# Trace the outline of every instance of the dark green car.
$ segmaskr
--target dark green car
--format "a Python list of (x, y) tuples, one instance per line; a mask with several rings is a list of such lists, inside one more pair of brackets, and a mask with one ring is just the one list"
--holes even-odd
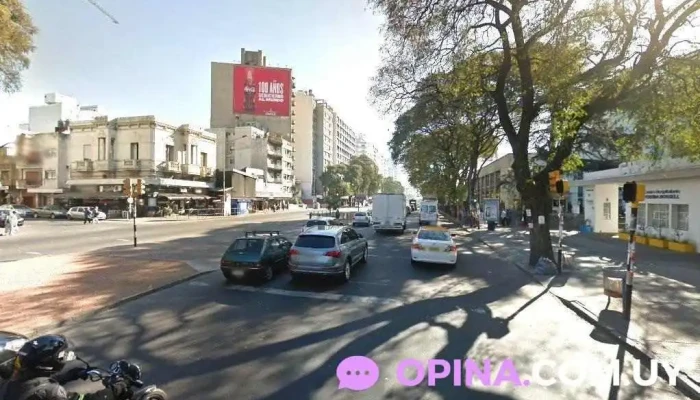
[(255, 231), (246, 233), (245, 237), (236, 239), (228, 248), (221, 258), (220, 265), (223, 274), (227, 280), (232, 281), (253, 277), (269, 281), (273, 279), (275, 272), (283, 270), (287, 268), (289, 253), (292, 243), (284, 237), (280, 236), (278, 231)]

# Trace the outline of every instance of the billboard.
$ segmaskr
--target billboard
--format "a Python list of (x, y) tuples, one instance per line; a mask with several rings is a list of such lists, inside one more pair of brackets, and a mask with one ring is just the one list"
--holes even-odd
[(290, 113), (291, 91), (291, 70), (279, 68), (257, 67), (242, 65), (234, 65), (233, 70), (233, 114), (246, 114), (264, 116), (273, 116), (288, 117)]

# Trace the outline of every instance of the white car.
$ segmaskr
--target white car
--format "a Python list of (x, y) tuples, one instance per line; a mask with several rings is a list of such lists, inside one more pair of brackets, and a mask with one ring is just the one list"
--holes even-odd
[(303, 233), (314, 227), (323, 226), (323, 227), (344, 225), (340, 221), (332, 217), (315, 217), (308, 220), (302, 228), (301, 231)]
[(24, 218), (29, 218), (31, 217), (36, 218), (36, 212), (31, 208), (25, 205), (9, 204), (0, 205), (0, 209), (11, 211), (13, 210), (17, 212), (18, 215)]
[(416, 233), (413, 240), (411, 250), (411, 264), (419, 263), (444, 264), (456, 266), (458, 254), (456, 246), (452, 238), (453, 235), (445, 228), (438, 226), (429, 226), (425, 227), (421, 227)]
[(372, 220), (370, 215), (366, 212), (356, 212), (353, 217), (352, 225), (355, 226), (361, 225), (366, 226), (368, 227), (372, 225)]
[[(87, 207), (83, 207), (81, 206), (79, 207), (72, 207), (68, 210), (66, 214), (68, 219), (70, 220), (74, 219), (79, 220), (83, 220), (84, 218), (84, 212)], [(104, 220), (106, 219), (106, 215), (105, 213), (100, 211), (97, 216), (98, 221), (99, 220)]]

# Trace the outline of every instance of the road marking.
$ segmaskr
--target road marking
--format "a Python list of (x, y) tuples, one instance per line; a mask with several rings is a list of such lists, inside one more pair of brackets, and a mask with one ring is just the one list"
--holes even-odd
[(190, 280), (189, 285), (196, 286), (201, 286), (203, 287), (210, 286), (210, 284), (206, 282), (196, 281), (191, 281)]
[(349, 283), (364, 285), (370, 285), (385, 286), (389, 286), (389, 284), (385, 282), (369, 282), (352, 280)]
[(307, 298), (312, 299), (352, 303), (395, 306), (398, 307), (407, 304), (395, 299), (369, 296), (344, 295), (332, 293), (322, 293), (303, 291), (297, 291), (269, 288), (264, 288), (236, 285), (226, 287), (229, 290), (263, 293), (291, 297)]
[(26, 254), (35, 255), (42, 255), (42, 253), (36, 252), (26, 252)]
[(127, 239), (117, 239), (117, 241), (126, 242), (131, 242), (131, 240)]

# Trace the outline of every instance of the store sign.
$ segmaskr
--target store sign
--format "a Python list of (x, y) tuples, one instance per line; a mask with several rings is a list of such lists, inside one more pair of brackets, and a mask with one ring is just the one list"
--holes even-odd
[(674, 190), (668, 189), (666, 190), (646, 190), (645, 200), (652, 199), (680, 199), (680, 190)]

